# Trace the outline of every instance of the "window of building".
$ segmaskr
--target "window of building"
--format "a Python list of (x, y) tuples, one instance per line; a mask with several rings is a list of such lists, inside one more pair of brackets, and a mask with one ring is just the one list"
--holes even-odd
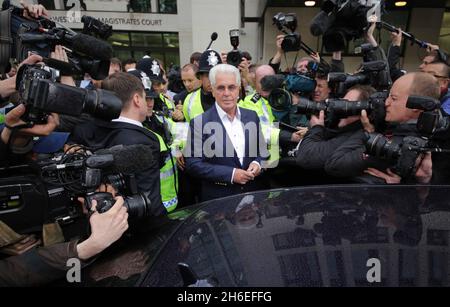
[(178, 33), (146, 32), (138, 32), (116, 31), (108, 40), (112, 45), (114, 52), (114, 56), (119, 58), (123, 61), (129, 58), (133, 58), (138, 60), (145, 55), (149, 55), (162, 61), (166, 70), (172, 65), (180, 65), (179, 42)]
[(177, 14), (177, 0), (158, 0), (158, 12), (160, 13), (173, 14)]

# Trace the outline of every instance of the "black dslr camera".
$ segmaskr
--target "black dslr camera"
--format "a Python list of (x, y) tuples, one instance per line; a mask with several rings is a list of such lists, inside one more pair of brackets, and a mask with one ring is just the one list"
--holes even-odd
[[(39, 65), (22, 65), (18, 73), (16, 81), (16, 87), (19, 91), (21, 102), (26, 106), (26, 111), (22, 118), (27, 123), (31, 126), (35, 124), (46, 124), (49, 113), (53, 113), (64, 114), (74, 116), (79, 116), (83, 113), (87, 113), (97, 118), (107, 120), (111, 120), (119, 117), (122, 106), (121, 100), (112, 92), (103, 90), (89, 90), (73, 87), (55, 82), (59, 79), (59, 71), (47, 66)], [(71, 103), (67, 103), (69, 99)]]
[(238, 29), (234, 29), (229, 31), (231, 44), (233, 46), (233, 50), (228, 53), (227, 56), (227, 63), (236, 67), (238, 67), (242, 60), (243, 56), (242, 52), (238, 49), (239, 45), (240, 30)]
[(366, 150), (368, 154), (387, 161), (395, 165), (394, 171), (402, 178), (405, 179), (411, 178), (414, 174), (416, 161), (419, 155), (433, 150), (436, 148), (430, 148), (429, 141), (425, 138), (410, 136), (404, 137), (401, 142), (397, 142), (389, 140), (381, 134), (375, 133), (367, 133)]
[(288, 52), (299, 51), (301, 48), (301, 38), (299, 33), (295, 32), (297, 28), (298, 24), (296, 14), (292, 13), (286, 14), (280, 12), (273, 17), (273, 24), (276, 25), (279, 30), (286, 34), (282, 43), (282, 48), (284, 52)]

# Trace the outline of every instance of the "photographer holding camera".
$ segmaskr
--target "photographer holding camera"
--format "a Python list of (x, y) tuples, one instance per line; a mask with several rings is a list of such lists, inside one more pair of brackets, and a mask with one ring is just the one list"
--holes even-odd
[[(336, 127), (325, 127), (325, 111), (321, 110), (318, 116), (312, 114), (310, 121), (311, 128), (305, 136), (296, 153), (296, 164), (304, 169), (319, 171), (325, 170), (325, 164), (330, 156), (352, 135), (358, 131), (363, 134), (363, 127), (360, 121), (360, 117), (356, 115), (340, 119)], [(367, 101), (376, 90), (369, 86), (358, 85), (351, 88), (343, 98), (351, 103), (354, 101)]]
[[(412, 171), (411, 178), (402, 178), (392, 170), (392, 162), (386, 160), (381, 158), (367, 155), (367, 136), (362, 133), (358, 132), (352, 135), (333, 152), (328, 158), (325, 164), (325, 169), (328, 174), (338, 177), (345, 177), (358, 182), (383, 183), (395, 183), (406, 182), (429, 183), (432, 178), (432, 162), (430, 153), (419, 154), (415, 166)], [(437, 80), (429, 74), (421, 73), (410, 73), (398, 79), (390, 90), (390, 94), (385, 103), (386, 109), (386, 114), (385, 121), (393, 126), (392, 132), (383, 132), (393, 143), (400, 144), (405, 137), (412, 136), (420, 136), (416, 127), (419, 116), (423, 111), (416, 109), (410, 109), (406, 107), (409, 96), (414, 95), (431, 97), (435, 99), (439, 97), (439, 86)], [(363, 111), (361, 117), (361, 121), (366, 131), (370, 133), (374, 132), (374, 128), (370, 122), (365, 111)]]
[[(66, 271), (71, 268), (68, 264), (69, 259), (79, 259), (83, 268), (92, 262), (93, 258), (119, 239), (128, 228), (128, 217), (127, 208), (123, 206), (124, 202), (123, 198), (119, 196), (115, 198), (115, 205), (108, 211), (101, 214), (96, 211), (97, 204), (94, 200), (89, 219), (91, 234), (86, 240), (82, 241), (76, 239), (69, 242), (61, 243), (39, 248), (32, 249), (21, 255), (10, 257), (0, 261), (0, 286), (40, 286), (45, 285), (62, 278), (66, 275)], [(113, 192), (112, 186), (107, 189)]]
[(133, 145), (138, 144), (149, 145), (152, 150), (152, 155), (158, 162), (155, 167), (145, 169), (135, 174), (138, 191), (144, 194), (150, 201), (150, 216), (158, 216), (166, 213), (166, 210), (162, 204), (160, 190), (160, 168), (164, 163), (164, 158), (160, 153), (160, 143), (157, 137), (142, 125), (146, 118), (148, 113), (148, 109), (146, 99), (146, 95), (142, 81), (136, 77), (128, 73), (119, 72), (110, 76), (103, 81), (103, 88), (112, 91), (119, 97), (122, 102), (122, 109), (119, 118), (111, 121), (96, 119), (93, 121), (77, 126), (71, 135), (68, 143), (84, 145), (95, 149), (108, 148), (117, 145)]

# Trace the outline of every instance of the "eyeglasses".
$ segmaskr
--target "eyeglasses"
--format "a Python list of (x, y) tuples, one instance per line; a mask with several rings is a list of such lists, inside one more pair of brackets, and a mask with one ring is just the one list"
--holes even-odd
[(238, 86), (236, 85), (230, 85), (227, 87), (223, 85), (220, 85), (216, 87), (216, 91), (218, 91), (220, 93), (224, 93), (227, 88), (229, 90), (227, 91), (233, 92), (237, 90), (238, 90)]

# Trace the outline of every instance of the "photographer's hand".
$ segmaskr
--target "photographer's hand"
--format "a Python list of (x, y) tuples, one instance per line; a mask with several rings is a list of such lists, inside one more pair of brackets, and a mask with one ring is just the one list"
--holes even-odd
[(416, 170), (415, 176), (417, 183), (424, 184), (429, 184), (432, 178), (432, 156), (429, 152), (425, 154), (421, 154), (418, 158), (416, 162), (417, 172)]
[(401, 177), (398, 175), (394, 173), (389, 169), (387, 169), (387, 173), (385, 173), (374, 168), (369, 168), (364, 172), (371, 175), (385, 180), (387, 184), (400, 184), (401, 180)]
[(366, 131), (369, 133), (371, 133), (375, 132), (375, 128), (374, 125), (371, 124), (367, 114), (367, 112), (366, 110), (362, 110), (361, 113), (361, 119), (360, 119), (364, 129)]
[[(12, 94), (16, 92), (16, 80), (17, 74), (13, 77), (5, 80), (0, 81), (0, 95), (3, 97), (8, 97)], [(32, 65), (42, 61), (43, 60), (41, 56), (34, 54), (30, 54), (28, 58), (26, 59), (21, 63), (19, 65), (18, 69), (24, 64)]]
[(39, 4), (27, 4), (25, 1), (21, 0), (20, 3), (24, 9), (24, 17), (30, 19), (30, 16), (34, 18), (38, 18), (42, 16), (49, 18), (49, 14), (47, 10), (43, 5)]
[(283, 56), (284, 54), (284, 52), (282, 48), (282, 43), (284, 39), (285, 35), (278, 35), (276, 38), (276, 45), (277, 49), (276, 53), (272, 59), (271, 64), (280, 64)]
[[(58, 45), (55, 46), (55, 51), (51, 53), (50, 58), (58, 60), (64, 62), (69, 63), (68, 57), (66, 52), (63, 47), (64, 46)], [(75, 82), (72, 76), (62, 76), (61, 79), (61, 83), (67, 85), (72, 86), (76, 86)]]
[(371, 24), (366, 33), (366, 39), (368, 43), (370, 43), (373, 47), (377, 47), (378, 45), (378, 44), (373, 35), (374, 31), (376, 27), (376, 23), (378, 19), (376, 15), (372, 15), (368, 18), (368, 22), (371, 23)]
[(310, 125), (311, 127), (318, 126), (324, 126), (325, 124), (325, 112), (320, 110), (319, 117), (312, 115), (310, 121)]
[(402, 32), (401, 28), (398, 28), (399, 33), (392, 32), (391, 35), (392, 45), (400, 47), (402, 42)]
[(318, 63), (320, 63), (321, 59), (320, 54), (318, 52), (310, 54), (311, 58), (315, 59), (313, 60), (316, 61)]
[(241, 62), (238, 67), (241, 73), (242, 78), (249, 82), (249, 69), (250, 63), (247, 59), (243, 57), (241, 60)]
[[(112, 208), (103, 214), (99, 214), (98, 212), (93, 213), (90, 218), (91, 234), (88, 239), (77, 245), (78, 257), (83, 260), (86, 260), (98, 254), (108, 247), (113, 243), (119, 239), (128, 228), (128, 215), (126, 207), (122, 205), (125, 203), (122, 197), (116, 197), (116, 202)], [(97, 204), (94, 199), (93, 204), (94, 211)]]
[[(20, 129), (18, 134), (14, 141), (13, 140), (15, 146), (20, 146), (27, 142), (32, 136), (47, 136), (52, 133), (59, 124), (59, 117), (56, 113), (52, 113), (48, 118), (46, 125), (36, 125), (31, 128)], [(25, 113), (25, 107), (22, 103), (9, 112), (5, 117), (5, 127), (2, 132), (1, 137), (2, 141), (7, 144), (11, 135), (11, 131), (9, 127), (11, 128), (25, 124), (26, 123), (19, 118)]]

